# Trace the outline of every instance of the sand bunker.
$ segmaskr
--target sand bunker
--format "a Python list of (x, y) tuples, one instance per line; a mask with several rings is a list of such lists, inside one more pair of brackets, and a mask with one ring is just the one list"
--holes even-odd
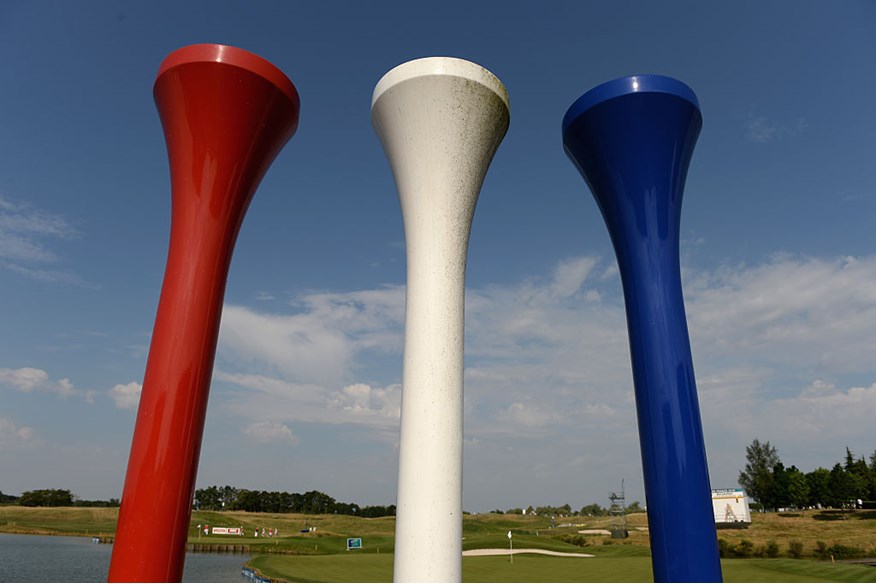
[[(514, 549), (512, 554), (526, 554), (526, 553), (565, 557), (572, 557), (590, 558), (595, 557), (591, 554), (577, 553), (570, 553), (539, 549)], [(496, 548), (482, 549), (466, 550), (461, 554), (464, 556), (482, 556), (509, 555), (509, 550)]]
[(583, 530), (578, 530), (578, 534), (595, 535), (611, 535), (611, 532), (609, 530), (601, 529), (587, 529)]

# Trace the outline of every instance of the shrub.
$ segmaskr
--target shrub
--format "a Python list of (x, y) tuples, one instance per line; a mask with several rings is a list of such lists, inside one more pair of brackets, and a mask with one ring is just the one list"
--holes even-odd
[(765, 555), (770, 558), (774, 558), (778, 557), (780, 550), (778, 543), (774, 539), (767, 542), (765, 550)]
[(815, 552), (816, 556), (822, 559), (829, 559), (829, 555), (827, 551), (828, 547), (825, 542), (821, 541), (816, 541), (816, 547)]
[(738, 543), (734, 544), (720, 537), (718, 541), (719, 556), (723, 558), (747, 558), (752, 556), (759, 557), (764, 557), (771, 552), (770, 546), (759, 546), (755, 547), (751, 540), (743, 539)]
[(835, 559), (853, 559), (866, 557), (866, 552), (864, 549), (852, 546), (848, 546), (839, 544), (835, 544), (825, 550), (826, 552), (826, 559), (832, 556)]
[(754, 546), (752, 542), (746, 539), (742, 539), (735, 547), (735, 553), (738, 557), (745, 558), (752, 556)]
[(788, 552), (789, 556), (795, 559), (801, 559), (803, 552), (803, 544), (796, 540), (791, 540), (788, 545)]
[(758, 558), (762, 558), (766, 557), (766, 550), (765, 546), (760, 545), (755, 547), (752, 553), (753, 556)]
[(587, 539), (581, 535), (571, 534), (565, 534), (560, 536), (554, 536), (554, 538), (569, 544), (574, 545), (580, 547), (586, 547), (590, 544)]

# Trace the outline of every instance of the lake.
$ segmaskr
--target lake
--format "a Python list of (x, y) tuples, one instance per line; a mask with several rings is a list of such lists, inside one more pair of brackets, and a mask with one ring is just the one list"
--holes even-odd
[[(112, 545), (93, 543), (90, 537), (74, 537), (0, 534), (0, 582), (106, 582)], [(246, 554), (187, 553), (186, 557), (183, 582), (251, 582), (240, 574), (242, 566), (252, 555)]]

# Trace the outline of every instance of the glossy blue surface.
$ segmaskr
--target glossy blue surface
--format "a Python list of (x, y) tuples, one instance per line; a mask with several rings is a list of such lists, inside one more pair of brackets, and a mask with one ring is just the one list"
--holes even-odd
[(563, 140), (566, 152), (578, 168), (593, 193), (611, 235), (623, 283), (633, 371), (655, 582), (722, 581), (712, 507), (708, 470), (680, 279), (679, 234), (682, 198), (687, 169), (703, 122), (696, 97), (686, 84), (661, 76), (636, 76), (611, 81), (587, 93), (573, 104), (563, 121)]

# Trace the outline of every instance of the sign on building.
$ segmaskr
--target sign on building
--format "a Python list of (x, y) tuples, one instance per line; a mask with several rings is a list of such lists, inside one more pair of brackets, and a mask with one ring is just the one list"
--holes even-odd
[(751, 524), (751, 519), (749, 505), (747, 497), (743, 489), (739, 488), (733, 489), (713, 489), (711, 492), (712, 503), (716, 527), (721, 528), (746, 528)]

